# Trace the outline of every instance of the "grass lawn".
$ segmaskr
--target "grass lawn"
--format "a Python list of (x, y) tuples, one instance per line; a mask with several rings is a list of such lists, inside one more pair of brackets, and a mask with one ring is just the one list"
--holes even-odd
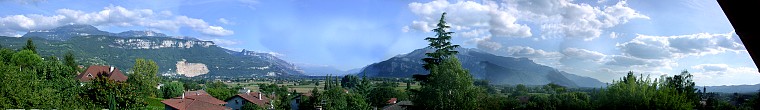
[(160, 102), (164, 99), (160, 98), (155, 98), (151, 97), (145, 100), (149, 103), (148, 104), (146, 109), (153, 110), (160, 110), (164, 109), (164, 104)]

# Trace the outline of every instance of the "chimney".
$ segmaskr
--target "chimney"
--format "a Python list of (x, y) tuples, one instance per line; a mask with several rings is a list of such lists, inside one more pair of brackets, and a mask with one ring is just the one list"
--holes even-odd
[(112, 73), (114, 71), (114, 67), (112, 66), (110, 66), (110, 72), (108, 73)]
[(250, 90), (246, 89), (244, 90), (245, 92), (245, 94), (250, 94)]
[(262, 99), (261, 97), (262, 97), (260, 92), (259, 91), (258, 96), (259, 100), (263, 100)]
[(185, 94), (183, 92), (182, 97), (182, 99), (185, 99)]
[(197, 95), (199, 95), (201, 94), (197, 91), (195, 92), (197, 97)]

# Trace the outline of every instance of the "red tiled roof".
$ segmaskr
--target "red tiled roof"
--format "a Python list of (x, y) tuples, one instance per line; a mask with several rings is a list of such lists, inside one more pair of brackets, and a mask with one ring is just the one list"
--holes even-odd
[(108, 77), (110, 79), (115, 81), (122, 82), (126, 81), (129, 78), (123, 74), (118, 68), (114, 67), (114, 69), (113, 71), (109, 70), (112, 68), (109, 66), (103, 66), (93, 65), (89, 67), (82, 73), (77, 75), (76, 78), (77, 79), (82, 82), (86, 82), (96, 78), (96, 77), (101, 76), (101, 73), (108, 73), (103, 75), (104, 76)]
[(221, 105), (215, 104), (210, 103), (191, 98), (183, 98), (185, 99), (179, 98), (171, 98), (173, 99), (168, 99), (161, 101), (163, 103), (168, 106), (175, 109), (182, 110), (229, 110), (231, 109)]
[[(265, 107), (270, 105), (269, 100), (264, 94), (260, 95), (259, 94), (259, 92), (249, 92), (251, 93), (246, 93), (238, 94), (234, 97), (240, 97), (250, 102), (258, 105), (262, 107)], [(259, 95), (260, 97), (261, 95), (261, 99), (259, 99)]]
[[(226, 104), (226, 102), (213, 97), (203, 90), (199, 90), (195, 91), (188, 91), (184, 92), (185, 98), (189, 98), (194, 99), (201, 101), (202, 101), (213, 104), (221, 105)], [(180, 97), (177, 98), (181, 98), (181, 95)]]
[(388, 100), (387, 103), (390, 104), (395, 104), (397, 102), (397, 98), (392, 98)]

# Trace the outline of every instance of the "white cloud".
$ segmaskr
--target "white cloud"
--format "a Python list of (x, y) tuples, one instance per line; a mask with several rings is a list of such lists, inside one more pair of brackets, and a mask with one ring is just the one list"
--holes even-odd
[(509, 5), (508, 9), (523, 20), (530, 21), (539, 24), (541, 29), (542, 35), (545, 38), (558, 36), (576, 38), (581, 38), (585, 40), (591, 40), (600, 36), (602, 29), (613, 27), (617, 25), (626, 23), (633, 19), (649, 19), (649, 17), (641, 14), (627, 6), (627, 1), (621, 1), (612, 6), (605, 6), (604, 8), (592, 6), (584, 3), (574, 3), (570, 0), (518, 0), (514, 1), (504, 1)]
[(401, 31), (402, 29), (402, 33), (403, 31), (405, 33), (410, 31), (410, 27), (409, 26), (406, 26), (402, 27)]
[(506, 53), (509, 55), (516, 57), (538, 58), (556, 58), (561, 56), (563, 55), (558, 52), (549, 52), (542, 50), (538, 49), (534, 49), (530, 47), (518, 46), (511, 46), (506, 48)]
[(606, 57), (607, 56), (603, 54), (598, 52), (584, 49), (572, 48), (567, 48), (561, 51), (562, 57), (559, 61), (564, 65), (572, 65), (587, 64), (592, 63), (597, 64), (602, 61), (602, 59)]
[[(524, 0), (502, 1), (493, 1), (487, 0), (479, 2), (471, 1), (461, 1), (451, 2), (444, 0), (436, 0), (424, 3), (415, 2), (408, 4), (410, 10), (413, 14), (417, 15), (418, 19), (413, 21), (406, 27), (401, 30), (407, 32), (411, 30), (422, 32), (430, 32), (435, 26), (443, 12), (447, 12), (446, 21), (452, 27), (451, 29), (459, 34), (454, 36), (461, 36), (475, 42), (477, 47), (488, 50), (493, 50), (497, 47), (500, 47), (500, 42), (492, 41), (490, 37), (525, 38), (535, 36), (531, 28), (539, 29), (541, 38), (532, 38), (535, 40), (546, 39), (555, 37), (576, 38), (582, 39), (588, 41), (599, 37), (604, 29), (610, 28), (618, 25), (626, 23), (634, 19), (648, 19), (650, 18), (627, 6), (627, 2), (623, 1), (618, 2), (614, 5), (606, 6), (594, 6), (584, 3), (575, 3), (571, 0)], [(525, 23), (533, 23), (537, 27), (530, 27)]]
[(650, 59), (668, 59), (676, 57), (678, 58), (692, 55), (693, 56), (700, 56), (708, 54), (715, 54), (730, 51), (737, 52), (746, 50), (743, 45), (735, 40), (731, 33), (721, 34), (716, 34), (701, 33), (697, 34), (672, 36), (651, 36), (639, 34), (637, 37), (630, 41), (617, 44), (618, 49), (619, 48), (627, 55), (639, 58)]
[(237, 24), (224, 18), (219, 18), (217, 21), (223, 24), (228, 25), (232, 25)]
[(502, 45), (500, 43), (491, 41), (491, 37), (486, 37), (484, 38), (475, 40), (479, 49), (483, 49), (484, 50), (493, 52), (497, 51), (502, 48)]
[(622, 33), (610, 32), (610, 33), (609, 37), (613, 39), (615, 39), (624, 35)]
[(216, 44), (218, 44), (226, 46), (234, 45), (239, 44), (239, 42), (231, 40), (222, 39), (218, 39), (214, 38), (215, 39), (209, 39), (205, 41), (212, 41)]
[(756, 79), (760, 78), (760, 73), (758, 73), (757, 69), (752, 67), (732, 67), (726, 64), (702, 64), (691, 67), (695, 70), (690, 71), (694, 77), (695, 82), (699, 85), (708, 85), (712, 86), (723, 85), (729, 85), (750, 84), (757, 84)]
[(645, 59), (628, 56), (614, 55), (604, 64), (625, 67), (630, 67), (651, 68), (670, 68), (675, 65), (677, 65), (675, 62), (670, 59)]
[(639, 58), (650, 59), (661, 59), (672, 58), (674, 55), (670, 49), (669, 44), (667, 38), (660, 37), (646, 36), (640, 35), (630, 41), (623, 43), (615, 44), (623, 53), (625, 55), (631, 56)]
[(187, 27), (206, 35), (217, 36), (226, 36), (234, 34), (232, 30), (227, 30), (219, 26), (212, 26), (203, 20), (179, 15), (174, 15), (167, 11), (162, 11), (159, 13), (154, 13), (154, 11), (149, 9), (135, 9), (131, 10), (118, 6), (110, 6), (96, 12), (86, 12), (77, 10), (65, 9), (61, 9), (55, 10), (56, 14), (48, 16), (34, 14), (20, 15), (11, 15), (0, 18), (0, 27), (1, 33), (16, 32), (24, 32), (32, 30), (38, 30), (49, 29), (67, 24), (86, 24), (98, 26), (118, 26), (123, 27), (138, 26), (176, 32), (182, 27)]
[(692, 66), (693, 69), (695, 69), (706, 72), (724, 72), (728, 70), (729, 68), (729, 66), (725, 64), (699, 64), (701, 65)]
[(415, 30), (424, 32), (428, 32), (435, 27), (435, 25), (441, 17), (441, 13), (447, 12), (446, 21), (454, 30), (473, 30), (482, 31), (487, 30), (491, 36), (498, 37), (528, 37), (532, 36), (529, 27), (523, 24), (516, 24), (517, 18), (506, 11), (500, 10), (500, 6), (496, 2), (486, 1), (483, 4), (472, 1), (459, 1), (455, 3), (450, 3), (444, 0), (437, 0), (426, 3), (419, 3), (415, 2), (409, 4), (410, 11), (421, 18), (418, 20), (412, 21), (411, 27)]

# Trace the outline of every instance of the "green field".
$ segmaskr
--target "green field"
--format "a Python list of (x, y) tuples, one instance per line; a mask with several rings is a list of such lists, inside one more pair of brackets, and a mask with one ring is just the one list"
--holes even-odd
[(146, 99), (146, 100), (148, 103), (148, 105), (146, 109), (153, 110), (163, 110), (164, 108), (164, 104), (160, 102), (165, 99), (157, 98), (149, 97), (151, 98)]

